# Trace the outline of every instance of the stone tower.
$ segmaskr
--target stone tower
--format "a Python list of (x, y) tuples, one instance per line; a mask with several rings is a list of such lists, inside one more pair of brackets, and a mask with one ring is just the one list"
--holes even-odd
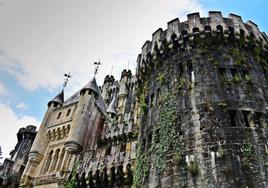
[(14, 149), (10, 153), (10, 158), (6, 158), (3, 165), (1, 166), (0, 173), (0, 177), (4, 178), (4, 181), (6, 185), (10, 184), (14, 186), (19, 180), (24, 170), (28, 160), (28, 155), (37, 133), (36, 131), (36, 127), (32, 125), (29, 125), (24, 128), (20, 128), (20, 129), (17, 134), (17, 139), (18, 141)]
[(170, 21), (166, 30), (159, 29), (152, 34), (152, 41), (147, 41), (142, 48), (142, 52), (137, 58), (137, 75), (138, 81), (136, 97), (140, 105), (140, 129), (134, 182), (135, 186), (144, 187), (268, 187), (268, 170), (267, 166), (268, 156), (268, 134), (267, 130), (268, 106), (268, 87), (267, 83), (268, 57), (267, 46), (268, 39), (265, 33), (260, 32), (257, 25), (250, 21), (244, 23), (239, 15), (230, 14), (228, 18), (222, 17), (221, 12), (211, 11), (208, 17), (200, 17), (199, 13), (188, 14), (186, 22), (180, 22), (178, 18)]
[[(95, 145), (102, 129), (103, 121), (107, 116), (106, 111), (106, 107), (102, 98), (101, 93), (94, 77), (88, 84), (64, 102), (64, 91), (62, 91), (48, 103), (48, 108), (40, 127), (36, 138), (29, 154), (29, 161), (23, 174), (20, 187), (63, 187), (65, 182), (69, 177), (81, 151), (89, 149)], [(86, 145), (89, 148), (85, 148)]]

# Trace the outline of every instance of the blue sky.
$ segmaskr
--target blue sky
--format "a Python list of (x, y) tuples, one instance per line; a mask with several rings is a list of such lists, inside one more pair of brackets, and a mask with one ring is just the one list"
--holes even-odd
[(261, 31), (268, 31), (267, 14), (268, 1), (222, 0), (150, 0), (146, 1), (140, 0), (133, 1), (127, 0), (108, 1), (102, 0), (97, 1), (89, 0), (68, 1), (62, 0), (27, 0), (23, 1), (17, 0), (0, 0), (0, 115), (1, 123), (0, 142), (5, 158), (16, 143), (16, 133), (20, 127), (32, 124), (39, 126), (46, 109), (47, 102), (57, 94), (62, 87), (64, 72), (71, 72), (72, 78), (66, 90), (67, 97), (86, 84), (92, 76), (94, 68), (92, 63), (100, 58), (103, 64), (97, 77), (98, 84), (102, 84), (104, 76), (110, 73), (113, 66), (113, 73), (118, 80), (122, 70), (129, 64), (129, 68), (134, 72), (136, 58), (144, 42), (151, 39), (151, 34), (161, 26), (165, 30), (167, 22), (177, 17), (184, 22), (188, 13), (200, 11), (201, 16), (207, 16), (209, 10), (217, 10), (222, 11), (223, 16), (227, 17), (229, 13), (234, 13), (242, 16), (245, 23), (249, 19), (258, 24)]

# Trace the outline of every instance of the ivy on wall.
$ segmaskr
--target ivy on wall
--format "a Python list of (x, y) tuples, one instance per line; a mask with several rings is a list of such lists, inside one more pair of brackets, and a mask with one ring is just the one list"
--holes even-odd
[(78, 184), (76, 175), (78, 166), (79, 166), (80, 162), (81, 161), (77, 161), (74, 165), (70, 179), (65, 183), (64, 188), (75, 188), (79, 187), (76, 185)]
[(136, 155), (137, 157), (135, 161), (135, 172), (133, 182), (133, 187), (139, 187), (142, 183), (145, 177), (147, 177), (149, 173), (149, 167), (148, 154), (146, 150), (145, 152), (141, 145), (140, 143), (138, 146)]
[(150, 150), (155, 157), (154, 163), (155, 163), (156, 170), (159, 174), (163, 172), (165, 168), (166, 155), (172, 148), (175, 152), (174, 159), (178, 164), (182, 160), (184, 151), (184, 144), (182, 138), (178, 136), (175, 129), (176, 121), (176, 103), (174, 95), (170, 93), (167, 94), (161, 97), (160, 101), (159, 112), (159, 122), (156, 128), (157, 130), (158, 131), (154, 131), (152, 144)]

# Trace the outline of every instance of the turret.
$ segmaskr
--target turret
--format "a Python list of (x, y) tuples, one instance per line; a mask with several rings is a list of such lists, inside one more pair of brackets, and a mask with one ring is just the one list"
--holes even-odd
[(83, 149), (83, 138), (84, 138), (87, 131), (88, 125), (90, 121), (90, 114), (95, 106), (95, 102), (100, 96), (99, 95), (99, 91), (95, 78), (95, 76), (86, 86), (81, 89), (80, 94), (80, 98), (76, 112), (75, 116), (74, 114), (73, 124), (70, 131), (69, 135), (65, 144), (65, 148), (71, 153), (78, 153), (82, 151)]
[(51, 112), (56, 108), (61, 107), (64, 101), (64, 91), (62, 90), (61, 92), (56, 95), (53, 99), (48, 102), (48, 108), (45, 115), (43, 120), (41, 124), (37, 135), (32, 147), (29, 155), (31, 156), (33, 152), (34, 154), (38, 153), (38, 157), (42, 158), (46, 149), (47, 145), (47, 138), (46, 133), (47, 125), (47, 121)]
[(110, 86), (114, 83), (115, 79), (114, 78), (112, 75), (107, 75), (104, 80), (104, 83), (102, 89), (102, 96), (106, 105), (108, 105), (110, 101), (111, 95), (110, 90)]
[(62, 106), (62, 105), (64, 101), (64, 92), (63, 90), (51, 100), (48, 102), (48, 108), (52, 107), (55, 108), (53, 107), (58, 107)]
[(120, 84), (119, 95), (119, 96), (122, 95), (127, 95), (127, 86), (128, 82), (131, 78), (132, 74), (130, 70), (128, 70), (124, 69), (121, 74)]
[(131, 71), (129, 70), (124, 69), (121, 74), (121, 78), (119, 82), (119, 89), (118, 106), (118, 114), (122, 114), (124, 113), (125, 105), (126, 100), (125, 102), (125, 100), (128, 93), (128, 85), (132, 75)]
[[(31, 149), (29, 153), (29, 160), (23, 176), (21, 180), (23, 186), (24, 185), (28, 185), (31, 178), (31, 176), (35, 175), (36, 171), (36, 168), (39, 164), (43, 158), (47, 147), (48, 139), (46, 135), (47, 129), (47, 122), (51, 113), (54, 109), (59, 107), (63, 105), (64, 99), (64, 92), (63, 90), (58, 94), (53, 98), (53, 99), (48, 102), (48, 107), (44, 117), (39, 128), (38, 133), (36, 136)], [(27, 125), (26, 130), (27, 131), (32, 131), (33, 127)]]

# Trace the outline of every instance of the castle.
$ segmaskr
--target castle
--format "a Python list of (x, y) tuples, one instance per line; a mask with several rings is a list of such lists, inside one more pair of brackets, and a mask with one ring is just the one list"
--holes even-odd
[(137, 66), (135, 76), (128, 70), (124, 70), (121, 75), (121, 79), (117, 81), (110, 75), (106, 76), (103, 85), (99, 88), (94, 78), (67, 100), (64, 100), (64, 90), (48, 103), (48, 107), (30, 152), (29, 159), (21, 179), (20, 187), (68, 187), (66, 183), (80, 187), (239, 187), (268, 187), (268, 181), (268, 84), (268, 38), (265, 33), (259, 31), (258, 26), (250, 20), (245, 24), (240, 16), (231, 13), (226, 19), (219, 11), (210, 11), (208, 17), (200, 17), (199, 13), (188, 14), (186, 22), (180, 22), (178, 18), (169, 22), (166, 30), (159, 29), (152, 34), (152, 41), (146, 41), (137, 59)]

